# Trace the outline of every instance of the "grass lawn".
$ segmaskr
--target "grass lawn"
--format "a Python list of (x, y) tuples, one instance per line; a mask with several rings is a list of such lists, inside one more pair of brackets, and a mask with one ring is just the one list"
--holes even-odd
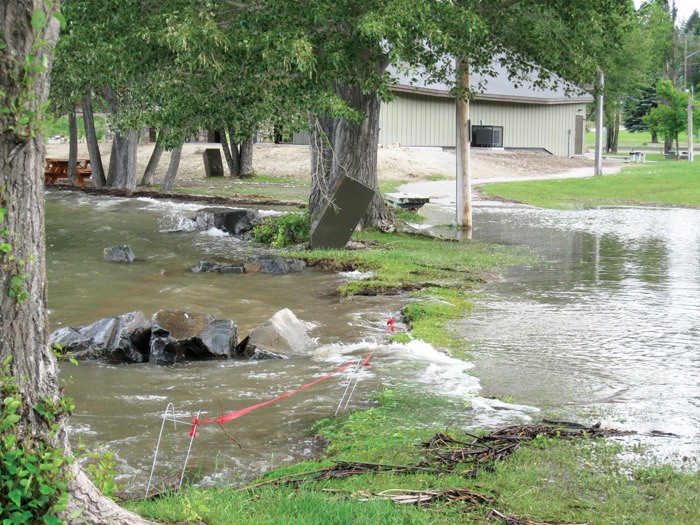
[(683, 161), (649, 163), (624, 168), (620, 174), (595, 177), (481, 185), (479, 190), (482, 194), (546, 208), (562, 209), (601, 206), (645, 205), (650, 206), (677, 206), (696, 207), (700, 206), (700, 163), (690, 163)]
[[(657, 143), (651, 143), (651, 132), (632, 132), (625, 130), (620, 130), (618, 140), (618, 150), (646, 148), (653, 149), (663, 149), (663, 142)], [(595, 145), (595, 133), (586, 132), (586, 146), (593, 149)], [(679, 136), (679, 144), (682, 149), (687, 148), (687, 132), (682, 132)]]

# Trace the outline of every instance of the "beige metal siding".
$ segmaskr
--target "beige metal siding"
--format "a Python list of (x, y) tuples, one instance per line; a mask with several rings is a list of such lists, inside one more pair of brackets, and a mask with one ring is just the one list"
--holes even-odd
[[(484, 125), (503, 126), (503, 145), (507, 148), (543, 148), (558, 156), (573, 155), (573, 137), (576, 115), (585, 115), (585, 104), (526, 104), (478, 101), (470, 103), (472, 125)], [(455, 147), (455, 110), (454, 101), (448, 98), (401, 94), (389, 103), (382, 103), (380, 122), (380, 143), (385, 145), (397, 143), (403, 146), (432, 146)]]

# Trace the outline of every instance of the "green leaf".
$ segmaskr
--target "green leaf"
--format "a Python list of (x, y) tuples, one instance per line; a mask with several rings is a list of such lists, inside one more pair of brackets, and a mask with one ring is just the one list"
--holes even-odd
[(8, 499), (10, 499), (17, 507), (21, 507), (21, 499), (22, 494), (20, 490), (18, 489), (14, 489), (8, 493)]
[(42, 10), (37, 10), (33, 12), (32, 21), (32, 26), (36, 31), (40, 31), (42, 29), (47, 26), (47, 20), (46, 15)]
[(56, 12), (53, 16), (59, 21), (61, 28), (61, 29), (65, 29), (67, 24), (65, 16), (61, 13), (60, 12)]

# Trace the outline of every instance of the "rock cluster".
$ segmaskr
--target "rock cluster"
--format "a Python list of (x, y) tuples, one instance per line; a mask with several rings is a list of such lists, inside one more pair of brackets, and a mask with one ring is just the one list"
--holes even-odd
[(157, 311), (149, 321), (143, 313), (138, 311), (99, 320), (87, 326), (63, 328), (51, 333), (50, 344), (55, 346), (59, 345), (63, 353), (77, 359), (96, 359), (114, 363), (141, 363), (148, 362), (159, 365), (168, 365), (190, 360), (225, 359), (230, 358), (253, 359), (281, 359), (308, 354), (313, 348), (313, 342), (308, 336), (302, 322), (288, 309), (284, 309), (256, 328), (238, 344), (236, 324), (232, 320), (218, 319), (211, 315), (168, 310)]

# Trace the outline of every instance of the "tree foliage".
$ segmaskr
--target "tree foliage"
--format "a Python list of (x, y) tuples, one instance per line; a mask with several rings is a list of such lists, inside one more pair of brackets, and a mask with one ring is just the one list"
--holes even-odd
[[(649, 113), (643, 120), (651, 130), (656, 131), (663, 139), (675, 142), (678, 151), (678, 137), (681, 132), (687, 130), (688, 118), (688, 113), (687, 113), (689, 93), (685, 91), (681, 91), (674, 88), (671, 80), (659, 80), (656, 86), (656, 91), (658, 99), (658, 106), (650, 111)], [(700, 110), (696, 109), (694, 115), (694, 126), (696, 130), (699, 128)]]

